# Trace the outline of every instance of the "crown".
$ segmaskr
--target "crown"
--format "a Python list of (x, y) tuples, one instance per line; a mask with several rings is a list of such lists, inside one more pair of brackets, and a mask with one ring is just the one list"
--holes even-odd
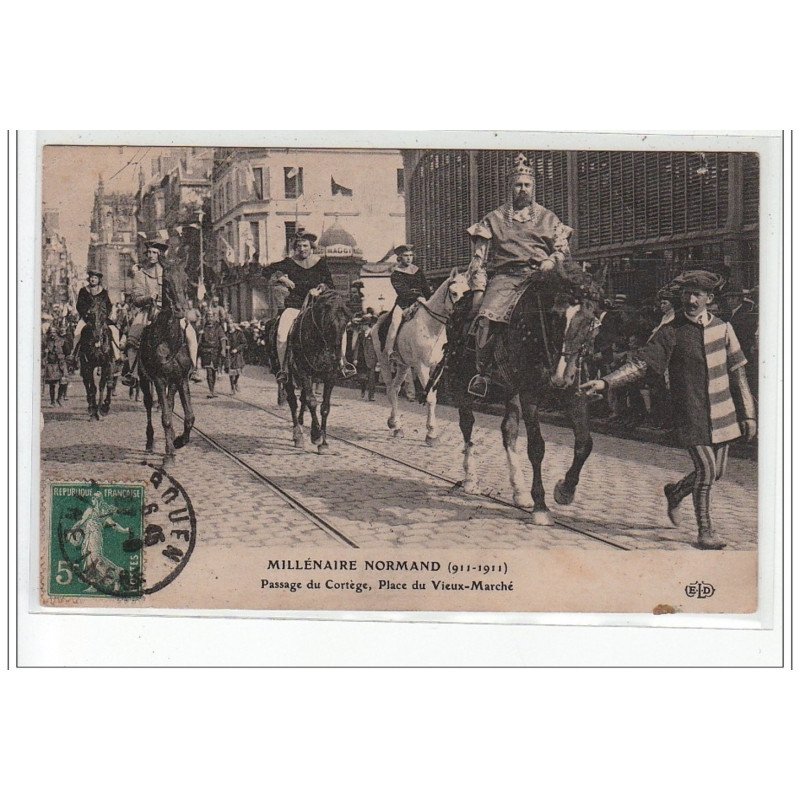
[(534, 169), (531, 167), (527, 158), (523, 153), (519, 153), (514, 159), (514, 166), (508, 175), (508, 178), (514, 178), (521, 175), (534, 177)]

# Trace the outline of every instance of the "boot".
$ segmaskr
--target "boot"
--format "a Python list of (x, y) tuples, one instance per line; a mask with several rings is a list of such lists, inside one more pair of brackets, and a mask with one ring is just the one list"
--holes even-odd
[(710, 516), (710, 486), (702, 486), (695, 489), (694, 493), (694, 501), (696, 516), (698, 524), (698, 541), (697, 545), (699, 549), (712, 550), (722, 550), (726, 545), (724, 541), (716, 535), (712, 528)]
[(136, 379), (135, 374), (138, 358), (138, 351), (129, 350), (127, 361), (123, 366), (123, 373), (121, 379), (122, 384), (129, 387), (134, 385)]
[(490, 332), (481, 346), (480, 341), (484, 329), (480, 329), (476, 338), (476, 369), (477, 373), (470, 381), (467, 388), (467, 393), (478, 398), (485, 398), (488, 394), (494, 351), (494, 345), (495, 335)]
[(216, 398), (215, 390), (215, 383), (216, 377), (213, 370), (209, 369), (207, 372), (207, 381), (209, 389), (209, 394), (207, 397), (210, 399)]
[(68, 388), (67, 384), (60, 384), (58, 389), (57, 404), (62, 406), (62, 401), (66, 402), (67, 396), (67, 388)]
[(667, 502), (667, 514), (673, 527), (679, 527), (680, 523), (680, 507), (679, 509), (680, 499), (675, 498), (675, 484), (666, 483), (663, 489)]
[(55, 406), (55, 395), (56, 397), (55, 388), (55, 383), (49, 383), (48, 386), (49, 387), (50, 405), (51, 407)]

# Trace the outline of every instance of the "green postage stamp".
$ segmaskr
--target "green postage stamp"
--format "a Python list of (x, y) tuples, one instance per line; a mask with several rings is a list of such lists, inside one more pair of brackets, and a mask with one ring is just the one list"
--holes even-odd
[(144, 487), (140, 485), (81, 483), (58, 483), (51, 485), (51, 511), (49, 569), (49, 592), (51, 596), (78, 597), (100, 594), (122, 597), (137, 597), (143, 594), (142, 538), (143, 534)]

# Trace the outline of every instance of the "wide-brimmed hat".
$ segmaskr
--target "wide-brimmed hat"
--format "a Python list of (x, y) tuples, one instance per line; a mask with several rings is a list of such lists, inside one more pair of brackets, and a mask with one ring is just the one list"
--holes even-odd
[(708, 270), (697, 269), (685, 271), (678, 276), (675, 281), (680, 290), (693, 289), (711, 293), (720, 291), (725, 283), (723, 276)]
[(156, 249), (164, 253), (169, 249), (169, 245), (165, 243), (158, 240), (150, 240), (145, 242), (146, 249)]
[(94, 269), (88, 269), (87, 271), (87, 275), (90, 276), (94, 275), (98, 277), (102, 280), (103, 278), (103, 274), (101, 271)]

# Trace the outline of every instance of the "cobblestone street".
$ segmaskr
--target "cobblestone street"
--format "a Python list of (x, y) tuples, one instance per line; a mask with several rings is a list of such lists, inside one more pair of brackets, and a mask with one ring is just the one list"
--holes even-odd
[[(451, 483), (461, 479), (461, 437), (455, 409), (439, 406), (440, 438), (436, 447), (425, 446), (425, 407), (401, 399), (406, 438), (394, 439), (386, 426), (389, 405), (382, 394), (372, 404), (362, 401), (355, 390), (336, 387), (329, 422), (330, 454), (319, 456), (306, 437), (306, 450), (293, 447), (288, 408), (276, 406), (276, 385), (261, 367), (249, 367), (240, 382), (242, 403), (229, 395), (227, 376), (220, 376), (217, 399), (208, 399), (205, 385), (192, 385), (197, 430), (233, 453), (250, 468), (267, 477), (361, 547), (570, 548), (609, 550), (610, 545), (559, 525), (547, 528), (531, 526), (529, 512), (456, 490)], [(555, 519), (629, 549), (693, 549), (696, 533), (690, 499), (684, 503), (682, 527), (672, 528), (666, 518), (662, 486), (690, 470), (689, 456), (682, 450), (595, 434), (595, 449), (584, 469), (574, 504), (565, 508), (552, 501), (552, 488), (571, 462), (572, 436), (568, 429), (547, 425), (542, 427), (547, 446), (544, 470), (545, 487)], [(198, 538), (208, 547), (331, 546), (336, 540), (250, 472), (196, 434), (169, 471), (191, 495), (198, 521)], [(94, 423), (87, 418), (81, 383), (73, 381), (67, 406), (43, 409), (44, 427), (41, 436), (42, 480), (124, 480), (141, 463), (158, 464), (159, 456), (144, 456), (145, 415), (120, 385), (108, 418)], [(757, 542), (757, 463), (730, 458), (728, 476), (714, 488), (712, 512), (716, 528), (731, 549), (754, 550)], [(481, 493), (512, 501), (497, 417), (478, 413), (473, 437)], [(446, 478), (451, 482), (381, 457), (380, 452)], [(156, 452), (163, 453), (163, 433), (156, 413)], [(531, 466), (523, 455), (526, 481), (530, 482)], [(355, 448), (344, 439), (376, 452)]]

